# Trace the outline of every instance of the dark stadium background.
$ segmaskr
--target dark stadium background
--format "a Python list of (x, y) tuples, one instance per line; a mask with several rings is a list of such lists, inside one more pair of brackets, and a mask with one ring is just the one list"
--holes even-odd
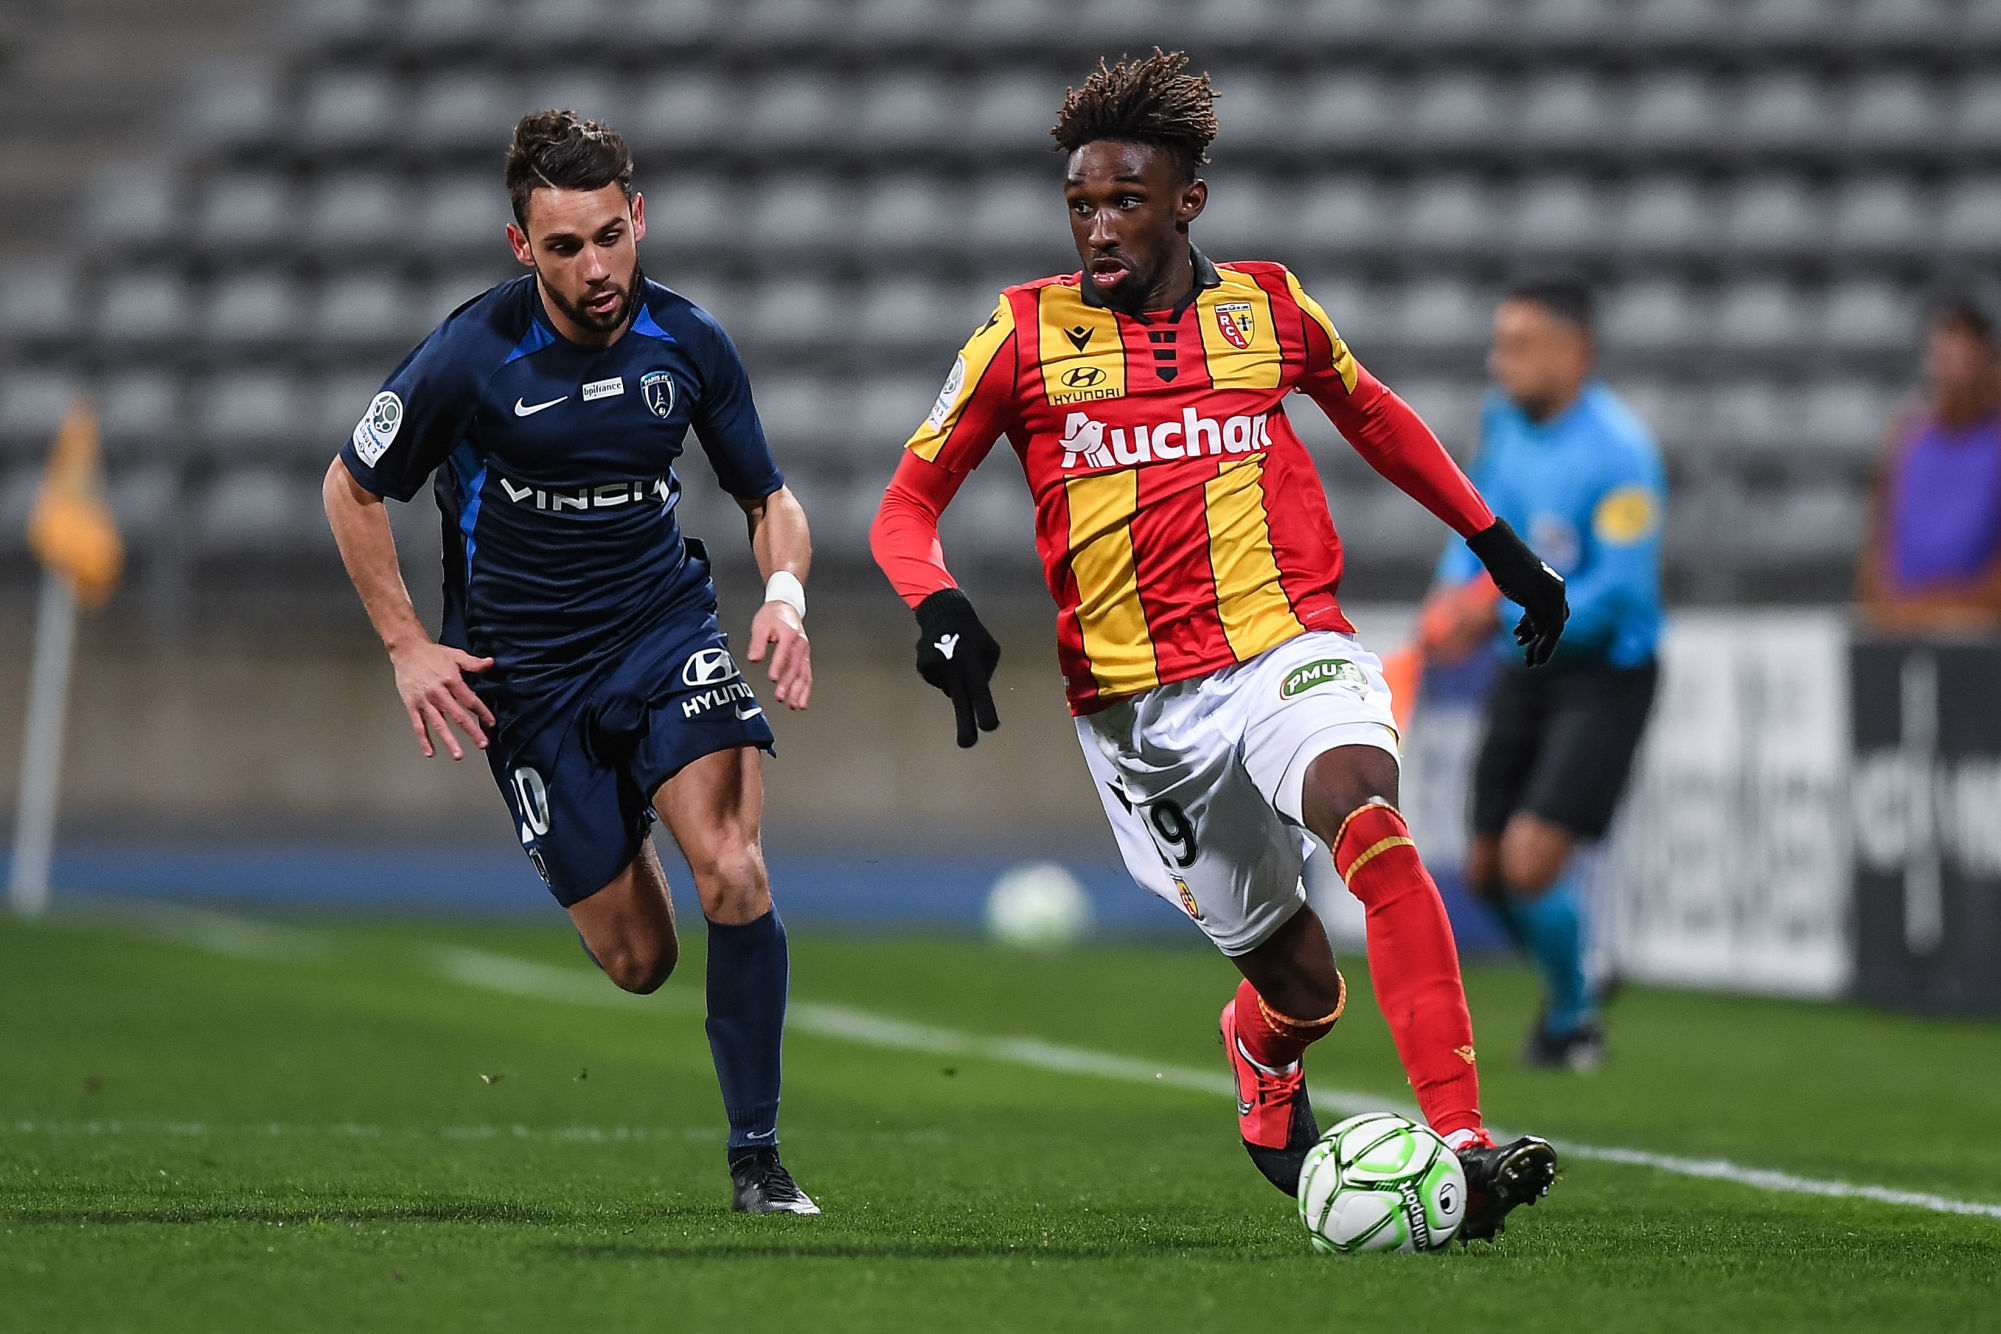
[[(743, 347), (772, 438), (816, 530), (812, 628), (821, 684), (810, 715), (782, 718), (767, 820), (781, 900), (862, 919), (967, 919), (998, 867), (1030, 854), (1066, 860), (1115, 922), (1176, 928), (1120, 876), (1061, 707), (1024, 489), (1004, 456), (978, 474), (947, 519), (948, 553), (1002, 630), (1001, 731), (968, 756), (949, 746), (946, 706), (909, 671), (910, 620), (867, 559), (863, 532), (902, 441), (1000, 284), (1069, 266), (1046, 131), (1061, 93), (1101, 55), (1183, 44), (1215, 75), (1222, 126), (1198, 240), (1214, 257), (1276, 257), (1296, 268), (1370, 366), (1404, 393), (1462, 456), (1473, 440), (1490, 304), (1510, 277), (1559, 264), (1600, 284), (1605, 375), (1659, 433), (1670, 466), (1669, 589), (1677, 612), (1754, 630), (1772, 610), (1840, 617), (1850, 593), (1868, 475), (1892, 411), (1913, 383), (1920, 303), (1930, 284), (2001, 259), (2001, 8), (1968, 0), (1423, 0), (1004, 0), (532, 0), (15, 0), (0, 16), (0, 179), (0, 622), (0, 792), (12, 794), (37, 578), (22, 536), (50, 435), (78, 390), (101, 409), (110, 494), (131, 558), (125, 587), (81, 632), (64, 769), (58, 881), (70, 889), (360, 902), (459, 911), (546, 911), (481, 764), (420, 760), (318, 510), (320, 473), (388, 367), (450, 307), (515, 268), (501, 241), (500, 155), (518, 113), (556, 103), (610, 119), (632, 140), (649, 211), (648, 271), (714, 308)], [(1377, 647), (1393, 644), (1445, 535), (1303, 410), (1348, 550), (1347, 600)], [(738, 519), (693, 461), (685, 518), (720, 554), (726, 620), (740, 634), (755, 590)], [(413, 592), (436, 607), (435, 512), (423, 498), (396, 515)], [(1449, 841), (1452, 807), (1433, 802), (1432, 839)]]

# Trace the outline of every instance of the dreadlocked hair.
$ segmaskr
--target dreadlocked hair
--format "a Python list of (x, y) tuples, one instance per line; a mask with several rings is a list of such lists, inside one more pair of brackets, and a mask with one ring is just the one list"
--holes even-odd
[(1135, 61), (1128, 57), (1109, 67), (1103, 59), (1081, 87), (1068, 90), (1052, 133), (1058, 151), (1071, 152), (1092, 141), (1109, 140), (1149, 144), (1172, 153), (1186, 176), (1193, 178), (1198, 167), (1208, 161), (1206, 150), (1219, 133), (1219, 123), (1213, 107), (1215, 95), (1208, 72), (1187, 74), (1188, 58), (1183, 52), (1164, 52), (1157, 46), (1150, 58)]

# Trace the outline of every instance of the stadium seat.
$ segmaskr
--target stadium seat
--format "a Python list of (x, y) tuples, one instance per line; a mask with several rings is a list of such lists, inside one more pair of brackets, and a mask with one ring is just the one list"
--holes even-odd
[(1062, 77), (1038, 71), (1017, 70), (980, 81), (970, 91), (964, 131), (968, 150), (1037, 150), (1053, 146), (1048, 134), (1061, 105), (1066, 84)]
[(322, 174), (305, 202), (304, 227), (306, 238), (318, 253), (371, 250), (411, 238), (410, 221), (413, 211), (408, 189), (402, 180), (379, 171), (361, 170)]
[(1873, 53), (1888, 48), (1948, 49), (1955, 34), (1957, 14), (1951, 0), (1858, 0), (1848, 22), (1850, 43), (1858, 52)]
[[(884, 461), (884, 475), (894, 468), (897, 450), (908, 440), (930, 411), (951, 364), (948, 358), (932, 372), (921, 374), (896, 373), (878, 376), (862, 396), (854, 416), (854, 448), (859, 457), (875, 457)], [(878, 499), (882, 488), (877, 484)]]
[(747, 88), (743, 100), (744, 114), (733, 130), (740, 148), (756, 152), (824, 151), (851, 134), (855, 113), (854, 89), (845, 82), (826, 75), (806, 75), (787, 71), (772, 74)]
[(1808, 451), (1845, 460), (1860, 467), (1875, 458), (1888, 431), (1895, 408), (1894, 400), (1873, 384), (1850, 377), (1834, 379), (1812, 384), (1800, 395), (1798, 432), (1802, 446)]
[(175, 462), (137, 459), (107, 467), (105, 494), (127, 554), (149, 555), (160, 545), (164, 531), (183, 522), (179, 506), (180, 472)]
[(195, 226), (198, 239), (207, 246), (221, 251), (271, 247), (290, 240), (290, 231), (296, 221), (293, 192), (286, 179), (273, 173), (230, 173), (211, 179), (204, 190)]
[(853, 228), (860, 202), (854, 187), (828, 176), (802, 174), (773, 177), (763, 183), (746, 217), (733, 230), (759, 251), (816, 252), (823, 258), (832, 245), (847, 250), (868, 239), (857, 235)]
[(1757, 176), (1742, 182), (1724, 204), (1721, 239), (1727, 249), (1738, 254), (1770, 256), (1816, 250), (1823, 244), (1828, 219), (1825, 204), (1805, 178), (1780, 175)]
[(166, 345), (186, 338), (197, 328), (187, 283), (177, 272), (153, 270), (111, 275), (101, 285), (100, 302), (92, 333), (107, 346), (128, 352), (134, 344)]
[[(500, 172), (493, 169), (482, 173), (428, 175), (420, 184), (419, 195), (411, 213), (417, 230), (427, 243), (453, 252), (482, 251), (503, 245), (503, 229), (511, 215)], [(647, 196), (649, 212), (656, 206), (650, 190)]]
[[(547, 109), (568, 109), (586, 119), (608, 123), (623, 134), (631, 99), (631, 88), (626, 82), (592, 70), (569, 68), (530, 74), (519, 103), (519, 114)], [(539, 4), (528, 8), (539, 10)]]
[[(506, 33), (513, 48), (545, 56), (551, 49), (595, 53), (602, 49), (603, 34), (625, 29), (634, 8), (629, 0), (535, 0), (531, 3), (516, 5), (506, 18)], [(565, 102), (550, 102), (545, 105), (570, 105)]]
[(1626, 7), (1611, 0), (1528, 0), (1515, 22), (1526, 44), (1543, 49), (1553, 46), (1599, 49), (1616, 41), (1627, 21)]
[(1735, 36), (1729, 29), (1728, 17), (1733, 7), (1729, 0), (1636, 0), (1626, 24), (1632, 39), (1641, 48), (1694, 49), (1704, 51), (1727, 49)]
[[(1373, 9), (1374, 5), (1317, 5), (1305, 7), (1304, 13), (1297, 13), (1289, 6), (1262, 0), (1209, 0), (1191, 7), (1187, 15), (1188, 31), (1196, 49), (1232, 48), (1242, 50), (1263, 50), (1273, 43), (1294, 41), (1298, 37), (1292, 22), (1323, 9)], [(1351, 30), (1348, 37), (1351, 42), (1358, 34)]]
[[(1310, 255), (1352, 258), (1389, 244), (1398, 233), (1405, 210), (1401, 198), (1377, 180), (1363, 175), (1316, 174), (1301, 193), (1292, 225), (1296, 231), (1285, 243), (1303, 249), (1302, 262)], [(1280, 219), (1280, 227), (1286, 227), (1288, 220)]]
[(1051, 33), (1068, 30), (1075, 16), (1071, 6), (1056, 0), (984, 0), (964, 12), (961, 40), (972, 50), (984, 47), (1037, 47), (1046, 44)]
[(1954, 181), (1948, 188), (1941, 211), (1938, 244), (1943, 251), (1957, 258), (2001, 255), (2001, 177), (1979, 176)]
[(1457, 379), (1417, 377), (1398, 378), (1393, 388), (1420, 416), (1445, 445), (1461, 460), (1470, 458), (1478, 438), (1482, 388), (1478, 383)]
[(386, 0), (314, 0), (309, 4), (294, 4), (283, 7), (284, 34), (302, 55), (310, 58), (335, 49), (369, 43), (383, 37), (394, 18), (400, 18), (403, 5)]
[(728, 0), (634, 0), (627, 21), (636, 41), (652, 46), (689, 51), (709, 41), (736, 11), (736, 6)]
[(1720, 294), (1714, 316), (1713, 336), (1718, 346), (1734, 350), (1766, 350), (1796, 346), (1807, 339), (1808, 323), (1799, 293), (1792, 286), (1777, 278), (1756, 277), (1727, 285)]
[(1990, 152), (2001, 148), (2001, 76), (1986, 75), (1970, 77), (1960, 83), (1951, 117), (1949, 140), (1953, 148), (1960, 152)]
[(254, 466), (223, 473), (201, 490), (192, 510), (199, 554), (212, 557), (295, 556), (303, 552), (333, 552), (333, 543), (320, 505), (320, 475), (304, 476), (275, 468)]
[(859, 105), (851, 124), (842, 124), (839, 134), (828, 136), (848, 147), (858, 143), (869, 145), (871, 151), (888, 154), (950, 140), (968, 121), (968, 111), (962, 91), (950, 87), (940, 75), (901, 75), (868, 79), (861, 90)]
[(1717, 229), (1713, 200), (1698, 182), (1686, 176), (1655, 176), (1632, 182), (1615, 209), (1616, 221), (1610, 229), (1613, 245), (1630, 256), (1641, 257), (1696, 254), (1713, 248)]
[(67, 370), (20, 367), (0, 375), (0, 448), (17, 458), (43, 459), (53, 442), (55, 432), (85, 387), (77, 375)]
[(52, 263), (16, 264), (0, 270), (0, 345), (12, 340), (63, 337), (73, 334), (78, 326), (82, 304), (79, 279), (74, 264), (60, 261)]
[[(760, 381), (755, 390), (755, 399), (762, 424), (781, 461), (800, 456), (845, 458), (853, 445), (855, 395), (851, 387), (837, 379), (773, 376)], [(880, 442), (872, 443), (876, 453), (882, 453)]]
[(1211, 176), (1211, 194), (1200, 221), (1203, 249), (1213, 259), (1263, 259), (1281, 250), (1280, 229), (1290, 230), (1286, 220), (1299, 217), (1292, 193), (1262, 173), (1235, 173), (1221, 178)]
[(308, 390), (296, 436), (295, 456), (302, 462), (317, 455), (329, 462), (368, 410), (374, 397), (388, 377), (390, 367), (386, 365), (376, 372), (346, 371), (323, 379)]
[(970, 330), (964, 312), (978, 308), (985, 297), (967, 292), (962, 286), (916, 277), (888, 277), (871, 284), (861, 296), (852, 321), (854, 334), (882, 348), (936, 347), (941, 349), (959, 344)]
[(1842, 283), (1829, 290), (1817, 325), (1823, 346), (1837, 354), (1864, 353), (1896, 358), (1907, 357), (1917, 335), (1917, 305), (1906, 288), (1881, 278), (1861, 278)]
[(793, 275), (761, 283), (748, 294), (740, 310), (724, 323), (740, 341), (789, 345), (818, 344), (836, 337), (851, 314), (850, 295), (819, 275)]
[[(1733, 145), (1750, 151), (1787, 152), (1813, 147), (1831, 139), (1839, 120), (1819, 80), (1801, 70), (1755, 77), (1746, 85), (1729, 129)], [(1750, 23), (1758, 6), (1745, 19)]]
[(344, 152), (372, 146), (393, 138), (409, 104), (408, 91), (387, 71), (372, 69), (342, 69), (318, 77), (306, 88), (299, 116), (299, 135), (304, 145), (314, 150)]
[(1699, 150), (1714, 151), (1728, 146), (1723, 141), (1723, 93), (1717, 82), (1707, 75), (1689, 70), (1679, 70), (1644, 78), (1638, 84), (1625, 120), (1624, 137), (1632, 152), (1642, 154)]
[(1611, 351), (1655, 352), (1686, 348), (1707, 335), (1706, 312), (1681, 281), (1650, 277), (1614, 289), (1602, 303), (1600, 323), (1604, 344)]
[(954, 232), (958, 210), (953, 183), (933, 176), (898, 173), (873, 179), (861, 194), (855, 239), (875, 251), (935, 251)]
[(1483, 343), (1487, 337), (1493, 302), (1461, 281), (1447, 278), (1425, 278), (1407, 285), (1394, 321), (1395, 337), (1406, 345), (1467, 348)]
[(737, 84), (703, 70), (682, 68), (666, 71), (642, 82), (633, 101), (629, 125), (623, 129), (636, 154), (681, 153), (698, 150), (711, 150), (728, 141), (741, 114)]
[(877, 51), (898, 47), (935, 50), (953, 34), (959, 9), (940, 0), (858, 0), (848, 26), (852, 40), (864, 50)]
[(1931, 203), (1909, 178), (1900, 176), (1851, 177), (1840, 188), (1833, 202), (1830, 227), (1830, 244), (1837, 253), (1876, 255), (1920, 254), (1929, 250), (1937, 214)]
[(201, 405), (200, 417), (187, 423), (193, 451), (205, 457), (231, 459), (283, 457), (286, 442), (299, 436), (308, 412), (295, 377), (284, 371), (235, 369), (220, 373), (194, 386), (192, 401)]
[(1812, 47), (1826, 44), (1830, 38), (1829, 7), (1824, 0), (1747, 0), (1737, 16), (1737, 37), (1750, 46)]
[(1555, 73), (1528, 81), (1517, 121), (1521, 142), (1546, 151), (1596, 150), (1612, 146), (1620, 133), (1618, 109), (1597, 76), (1583, 71)]
[(1606, 211), (1599, 193), (1582, 178), (1552, 176), (1538, 180), (1519, 191), (1506, 226), (1517, 253), (1560, 259), (1574, 265), (1602, 245), (1607, 236)]
[(181, 224), (182, 182), (177, 173), (165, 164), (130, 162), (117, 164), (94, 173), (82, 196), (82, 221), (88, 235), (97, 244), (108, 249), (126, 249), (158, 244), (161, 238), (175, 232)]
[(130, 458), (178, 465), (176, 446), (184, 427), (182, 383), (178, 377), (161, 371), (140, 371), (102, 376), (91, 393), (99, 415), (102, 440), (107, 462), (114, 466)]
[(1397, 234), (1401, 244), (1436, 252), (1484, 252), (1493, 250), (1499, 241), (1494, 194), (1483, 180), (1469, 175), (1437, 175), (1420, 181), (1409, 194)]
[[(1403, 84), (1366, 69), (1342, 70), (1311, 74), (1305, 82), (1297, 112), (1297, 134), (1303, 147), (1338, 153), (1372, 150), (1402, 124), (1408, 107), (1407, 91)], [(1224, 132), (1229, 133), (1228, 104), (1219, 101), (1219, 117), (1223, 118)]]
[[(953, 225), (978, 251), (1046, 256), (1066, 265), (1072, 261), (1061, 192), (1061, 168), (1054, 161), (1043, 164), (1040, 172), (983, 177), (974, 186), (969, 195), (961, 195), (952, 206)], [(1203, 231), (1206, 245), (1208, 230), (1205, 216)]]
[(429, 52), (442, 48), (478, 48), (487, 46), (506, 33), (511, 15), (499, 0), (410, 0), (398, 30), (403, 42), (411, 47)]
[(1229, 143), (1241, 150), (1250, 146), (1266, 153), (1294, 147), (1306, 137), (1299, 112), (1301, 89), (1297, 81), (1252, 67), (1220, 70), (1214, 74), (1219, 120)]
[(186, 114), (192, 139), (212, 150), (234, 151), (271, 142), (284, 131), (288, 108), (276, 82), (267, 70), (219, 70), (199, 82)]
[(352, 273), (327, 282), (320, 295), (311, 330), (323, 343), (360, 349), (395, 349), (412, 344), (426, 331), (414, 317), (408, 284), (392, 274), (379, 273)]
[(236, 349), (279, 346), (305, 335), (302, 302), (295, 282), (286, 273), (274, 271), (239, 271), (217, 280), (210, 288), (198, 325), (200, 336), (220, 346)]
[(1946, 123), (1946, 109), (1935, 79), (1902, 72), (1873, 74), (1859, 80), (1846, 94), (1842, 141), (1848, 151), (1862, 153), (1905, 152), (1930, 149), (1939, 142)]
[(644, 188), (649, 239), (657, 240), (680, 254), (701, 254), (720, 246), (743, 227), (746, 219), (739, 213), (739, 197), (721, 177), (706, 173), (668, 170), (651, 188)]
[(1362, 280), (1351, 270), (1324, 277), (1315, 272), (1299, 275), (1303, 288), (1319, 302), (1344, 339), (1366, 363), (1368, 349), (1374, 343), (1383, 339), (1395, 312), (1386, 310), (1382, 290)]
[[(1317, 3), (1292, 5), (1266, 0), (1267, 23), (1274, 25), (1283, 40), (1296, 41), (1308, 47), (1338, 52), (1391, 40), (1402, 31), (1405, 8), (1400, 0), (1321, 0)], [(1256, 47), (1256, 40), (1248, 37), (1245, 44)]]
[(479, 150), (494, 156), (504, 152), (510, 140), (512, 127), (524, 108), (519, 92), (502, 76), (470, 72), (454, 72), (433, 76), (420, 82), (408, 111), (407, 141), (435, 157)]
[(1417, 86), (1405, 122), (1386, 131), (1402, 147), (1419, 152), (1472, 152), (1492, 149), (1512, 133), (1513, 114), (1504, 92), (1491, 77), (1467, 71), (1455, 71), (1426, 79)]

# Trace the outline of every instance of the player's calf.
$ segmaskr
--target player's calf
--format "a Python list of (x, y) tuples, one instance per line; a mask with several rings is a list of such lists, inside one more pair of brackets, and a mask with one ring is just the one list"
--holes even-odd
[(1295, 1193), (1304, 1156), (1320, 1135), (1306, 1087), (1302, 1058), (1306, 1048), (1332, 1030), (1345, 1005), (1345, 984), (1335, 970), (1335, 1001), (1330, 1012), (1313, 1019), (1296, 1018), (1275, 1009), (1246, 978), (1221, 1013), (1220, 1031), (1235, 1082), (1240, 1135), (1255, 1166), (1280, 1190)]

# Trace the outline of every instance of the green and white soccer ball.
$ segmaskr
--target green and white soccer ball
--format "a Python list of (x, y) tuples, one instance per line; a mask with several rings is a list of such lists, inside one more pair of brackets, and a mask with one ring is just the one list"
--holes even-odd
[(1306, 1154), (1297, 1188), (1300, 1217), (1318, 1251), (1339, 1253), (1424, 1251), (1443, 1247), (1455, 1237), (1464, 1215), (1467, 1191), (1461, 1164), (1442, 1138), (1428, 1127), (1391, 1113), (1379, 1112), (1354, 1116), (1332, 1127)]
[(1052, 862), (1031, 862), (1013, 866), (996, 881), (987, 898), (985, 916), (987, 930), (995, 941), (1020, 948), (1042, 950), (1063, 948), (1080, 942), (1089, 933), (1092, 923), (1092, 905), (1088, 893), (1075, 876), (1064, 867)]

